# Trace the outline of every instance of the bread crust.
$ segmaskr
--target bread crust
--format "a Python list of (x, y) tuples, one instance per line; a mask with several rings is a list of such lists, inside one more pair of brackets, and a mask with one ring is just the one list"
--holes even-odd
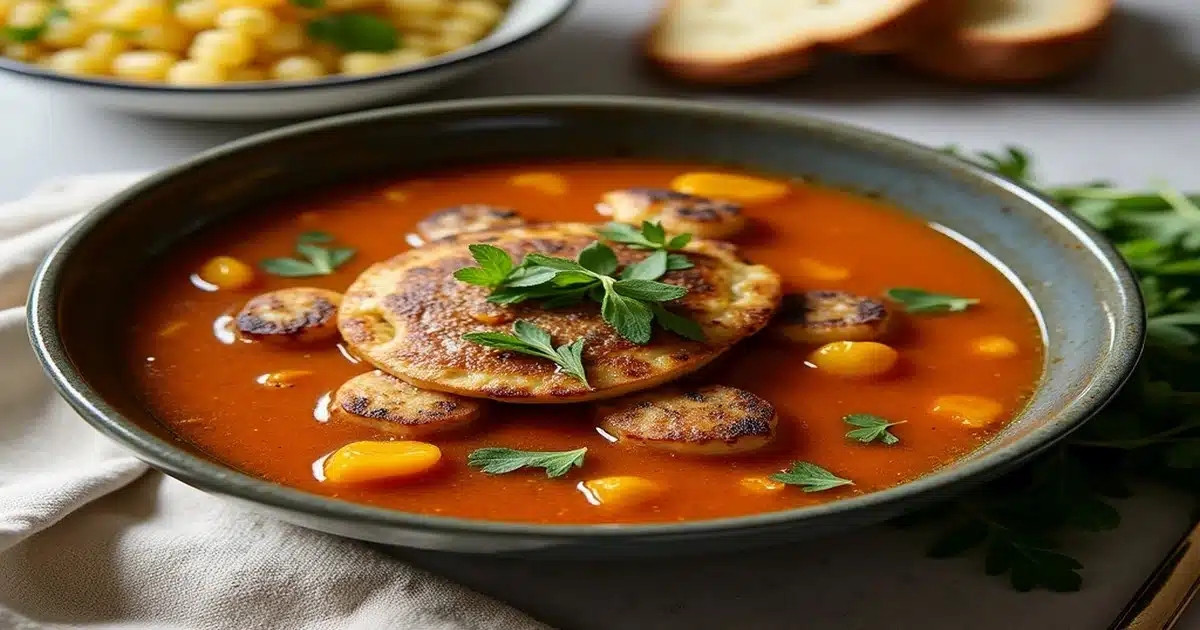
[(694, 83), (726, 85), (749, 85), (792, 77), (804, 72), (811, 65), (815, 54), (822, 48), (833, 48), (861, 54), (892, 53), (919, 41), (930, 31), (951, 28), (958, 16), (958, 0), (912, 0), (908, 6), (871, 24), (861, 32), (828, 40), (799, 38), (792, 43), (769, 52), (753, 54), (743, 58), (717, 61), (664, 54), (658, 45), (662, 25), (682, 0), (673, 0), (665, 5), (654, 25), (644, 38), (643, 48), (645, 56), (654, 67), (676, 78)]
[(909, 49), (900, 55), (900, 61), (908, 67), (941, 78), (964, 83), (989, 84), (1019, 84), (1046, 81), (1079, 70), (1097, 58), (1107, 39), (1112, 17), (1112, 0), (1100, 0), (1104, 5), (1103, 17), (1095, 23), (1077, 31), (1049, 34), (1044, 37), (1019, 39), (994, 36), (976, 29), (959, 29)]

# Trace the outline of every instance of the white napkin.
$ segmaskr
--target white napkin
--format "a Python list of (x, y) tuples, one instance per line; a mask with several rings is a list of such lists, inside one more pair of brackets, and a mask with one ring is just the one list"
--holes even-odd
[(0, 628), (207, 629), (333, 629), (530, 630), (547, 628), (507, 606), (405, 564), (364, 544), (295, 527), (232, 505), (155, 472), (92, 429), (59, 398), (37, 364), (27, 341), (22, 306), (33, 269), (49, 247), (82, 213), (139, 178), (141, 174), (116, 174), (63, 180), (43, 186), (27, 199), (0, 205), (0, 423)]

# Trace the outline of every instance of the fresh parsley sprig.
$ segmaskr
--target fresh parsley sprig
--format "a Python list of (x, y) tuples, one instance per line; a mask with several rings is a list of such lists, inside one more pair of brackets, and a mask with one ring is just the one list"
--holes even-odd
[(677, 251), (681, 249), (691, 241), (692, 235), (687, 233), (678, 235), (668, 239), (664, 228), (658, 223), (643, 221), (639, 228), (627, 223), (609, 222), (599, 229), (598, 233), (607, 240), (645, 249)]
[[(1071, 531), (1107, 531), (1120, 525), (1120, 513), (1111, 501), (1131, 495), (1127, 478), (1151, 479), (1200, 498), (1200, 389), (1193, 377), (1200, 363), (1200, 195), (1187, 195), (1161, 185), (1150, 191), (1124, 190), (1101, 181), (1077, 186), (1043, 189), (1047, 195), (1097, 228), (1116, 245), (1138, 276), (1146, 308), (1148, 345), (1136, 373), (1111, 404), (1073, 435), (1030, 464), (952, 502), (902, 519), (902, 524), (932, 520), (943, 523), (944, 530), (929, 549), (930, 556), (958, 556), (977, 548), (983, 550), (985, 571), (992, 575), (1007, 575), (1014, 589), (1026, 591), (1041, 587), (1056, 591), (1075, 591), (1082, 586), (1081, 564), (1062, 549), (1065, 534)], [(1030, 158), (1012, 147), (1003, 154), (963, 158), (1033, 186)]]
[(571, 343), (555, 347), (548, 332), (532, 323), (525, 320), (517, 320), (513, 326), (513, 334), (494, 332), (480, 332), (463, 334), (462, 339), (492, 348), (514, 352), (547, 359), (559, 365), (563, 372), (574, 377), (590, 388), (582, 362), (582, 353), (584, 346), (584, 338), (578, 338)]
[(839, 477), (825, 469), (811, 463), (800, 461), (794, 461), (788, 470), (770, 475), (770, 479), (789, 485), (800, 486), (804, 492), (820, 492), (847, 485), (854, 485), (853, 481)]
[(964, 298), (950, 295), (933, 293), (917, 288), (904, 288), (887, 289), (886, 294), (888, 298), (899, 303), (904, 306), (906, 313), (962, 312), (971, 306), (979, 303), (979, 299), (971, 298)]
[[(597, 231), (606, 240), (627, 245), (636, 248), (654, 250), (658, 252), (674, 252), (682, 250), (692, 239), (692, 235), (688, 233), (680, 234), (668, 239), (662, 224), (643, 221), (640, 229), (630, 224), (609, 222)], [(668, 270), (679, 270), (691, 268), (693, 264), (682, 254), (668, 254), (665, 259)]]
[(555, 478), (565, 475), (574, 467), (582, 467), (588, 450), (586, 447), (568, 451), (554, 452), (524, 451), (501, 447), (489, 447), (475, 450), (468, 455), (467, 465), (489, 474), (504, 474), (524, 468), (545, 468), (547, 478)]
[(535, 253), (527, 254), (518, 267), (505, 250), (486, 244), (471, 245), (470, 250), (478, 266), (459, 269), (453, 274), (460, 281), (492, 289), (488, 301), (503, 304), (515, 304), (531, 300), (542, 300), (545, 308), (556, 308), (574, 305), (588, 299), (599, 302), (603, 319), (623, 337), (637, 344), (649, 343), (653, 323), (688, 339), (703, 341), (703, 331), (697, 323), (668, 310), (661, 304), (682, 298), (687, 292), (686, 288), (656, 281), (670, 269), (670, 254), (658, 250), (645, 259), (624, 269), (619, 278), (614, 276), (620, 265), (615, 253), (609, 246), (597, 241), (582, 249), (574, 260)]
[(845, 416), (842, 421), (857, 428), (846, 433), (844, 437), (864, 443), (869, 443), (877, 441), (889, 446), (899, 443), (900, 439), (890, 432), (888, 428), (907, 423), (904, 421), (893, 421), (871, 414), (860, 413)]
[(272, 258), (261, 261), (260, 266), (265, 272), (284, 277), (312, 277), (332, 274), (337, 268), (351, 259), (357, 253), (354, 248), (325, 247), (318, 244), (332, 242), (335, 238), (328, 233), (317, 231), (301, 233), (296, 240), (296, 250), (304, 259), (288, 258)]

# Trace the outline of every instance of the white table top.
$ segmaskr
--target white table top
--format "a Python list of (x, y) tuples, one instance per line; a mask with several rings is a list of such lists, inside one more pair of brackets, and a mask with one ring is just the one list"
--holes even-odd
[[(769, 88), (739, 91), (686, 91), (663, 83), (643, 72), (633, 44), (657, 3), (640, 0), (585, 0), (566, 25), (483, 73), (433, 95), (430, 99), (509, 94), (588, 93), (661, 95), (768, 104), (875, 128), (932, 145), (953, 143), (983, 150), (1016, 143), (1031, 149), (1046, 180), (1062, 183), (1103, 177), (1133, 186), (1161, 178), (1185, 189), (1200, 190), (1200, 4), (1175, 0), (1127, 0), (1116, 24), (1116, 41), (1104, 62), (1088, 76), (1054, 88), (998, 91), (946, 87), (912, 77), (884, 62), (831, 59), (811, 76)], [(981, 558), (937, 561), (921, 557), (926, 535), (879, 528), (816, 542), (732, 556), (616, 564), (538, 563), (399, 552), (415, 561), (510, 602), (561, 628), (859, 628), (1103, 628), (1186, 526), (1186, 506), (1154, 492), (1120, 504), (1126, 522), (1117, 532), (1090, 535), (1070, 542), (1085, 563), (1085, 590), (1079, 594), (1013, 594), (1001, 581), (981, 575)], [(63, 101), (8, 77), (0, 77), (0, 201), (20, 196), (45, 178), (80, 173), (161, 167), (206, 148), (275, 125), (209, 124), (139, 119)], [(1185, 618), (1182, 628), (1200, 630), (1199, 605)]]

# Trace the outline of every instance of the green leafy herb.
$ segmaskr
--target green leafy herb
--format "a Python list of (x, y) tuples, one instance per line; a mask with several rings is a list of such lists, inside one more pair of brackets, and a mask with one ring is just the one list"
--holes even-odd
[(541, 300), (545, 309), (574, 306), (586, 299), (601, 303), (602, 318), (622, 336), (638, 344), (649, 343), (655, 321), (664, 329), (694, 340), (703, 340), (703, 331), (697, 324), (668, 310), (659, 304), (682, 298), (687, 292), (687, 288), (656, 281), (672, 267), (672, 255), (663, 250), (655, 251), (642, 261), (626, 267), (617, 279), (613, 275), (619, 267), (617, 256), (609, 246), (597, 241), (584, 248), (574, 260), (533, 253), (527, 254), (521, 264), (515, 267), (508, 253), (493, 246), (481, 244), (471, 245), (471, 252), (479, 266), (460, 269), (453, 275), (461, 281), (494, 289), (487, 300), (500, 304), (515, 304), (531, 300)]
[(479, 266), (460, 269), (453, 274), (455, 278), (465, 283), (494, 288), (502, 284), (509, 276), (513, 269), (513, 261), (507, 252), (494, 246), (485, 244), (471, 244), (468, 249)]
[(331, 242), (336, 239), (331, 234), (321, 231), (310, 231), (300, 234), (297, 238), (297, 243), (322, 243)]
[(37, 41), (53, 21), (65, 19), (70, 17), (70, 13), (63, 7), (56, 5), (50, 9), (44, 21), (38, 24), (23, 27), (10, 25), (0, 27), (0, 41), (4, 40), (14, 43), (25, 43)]
[(906, 421), (893, 422), (876, 415), (859, 413), (847, 415), (843, 418), (844, 422), (857, 428), (846, 433), (846, 437), (864, 443), (879, 441), (888, 446), (896, 444), (901, 440), (887, 430), (891, 427), (906, 423)]
[(554, 478), (562, 476), (569, 472), (572, 467), (582, 467), (588, 449), (586, 447), (568, 451), (552, 452), (524, 451), (500, 447), (479, 448), (468, 455), (468, 465), (489, 474), (505, 474), (523, 468), (545, 468), (547, 478)]
[(906, 312), (913, 313), (960, 312), (971, 306), (979, 303), (979, 299), (958, 297), (949, 295), (932, 293), (918, 288), (893, 288), (886, 291), (887, 296), (905, 307)]
[(261, 261), (260, 266), (265, 272), (285, 277), (312, 277), (332, 274), (335, 270), (353, 257), (356, 252), (354, 248), (323, 247), (315, 243), (332, 242), (333, 236), (323, 232), (304, 232), (297, 237), (296, 252), (303, 258), (274, 258)]
[(47, 27), (47, 23), (43, 23), (28, 27), (6, 26), (0, 28), (0, 39), (6, 40), (15, 43), (26, 43), (35, 41), (40, 37)]
[[(665, 251), (676, 251), (681, 249), (691, 241), (692, 235), (687, 233), (677, 235), (668, 240), (665, 231), (659, 223), (644, 221), (641, 226), (640, 231), (637, 227), (624, 223), (610, 222), (598, 230), (599, 234), (608, 241), (624, 244), (638, 248)], [(675, 267), (679, 269), (691, 268), (691, 264), (685, 257), (680, 256), (674, 260), (676, 265), (686, 264), (686, 267)]]
[(701, 342), (705, 340), (705, 334), (699, 324), (695, 321), (671, 312), (658, 303), (649, 305), (654, 317), (654, 321), (663, 328), (687, 339)]
[(819, 492), (846, 485), (855, 485), (852, 481), (839, 477), (820, 467), (810, 463), (796, 460), (787, 471), (770, 475), (770, 479), (789, 485), (801, 486), (805, 492)]
[(592, 243), (581, 251), (578, 256), (578, 264), (588, 271), (604, 276), (609, 276), (618, 268), (618, 261), (612, 249), (596, 241)]
[[(1030, 464), (956, 500), (902, 519), (905, 523), (942, 522), (944, 530), (929, 549), (930, 556), (949, 557), (980, 549), (989, 575), (1007, 575), (1014, 589), (1025, 591), (1040, 587), (1056, 591), (1073, 591), (1081, 588), (1080, 564), (1061, 547), (1071, 531), (1105, 531), (1119, 526), (1120, 513), (1110, 500), (1130, 496), (1128, 478), (1150, 479), (1200, 497), (1200, 392), (1193, 374), (1200, 368), (1200, 275), (1200, 196), (1184, 194), (1162, 185), (1150, 191), (1123, 190), (1102, 182), (1067, 187), (1043, 188), (1047, 195), (1103, 232), (1117, 247), (1139, 277), (1148, 320), (1148, 345), (1137, 371), (1111, 404), (1073, 435)], [(1030, 159), (1018, 150), (966, 159), (1032, 185)]]
[(609, 282), (605, 287), (605, 291), (601, 306), (602, 318), (622, 336), (637, 344), (646, 344), (651, 339), (653, 314), (648, 305), (637, 299), (621, 295), (610, 288), (613, 283)]
[(554, 347), (549, 332), (525, 320), (517, 320), (513, 326), (513, 335), (495, 332), (481, 332), (464, 334), (462, 338), (468, 341), (496, 349), (511, 351), (547, 359), (559, 365), (563, 372), (575, 377), (590, 389), (582, 362), (583, 338), (578, 338), (570, 344)]
[(346, 52), (389, 52), (399, 48), (399, 35), (397, 29), (390, 23), (374, 15), (363, 13), (343, 13), (316, 18), (309, 22), (306, 29), (308, 36), (315, 40), (329, 42)]

